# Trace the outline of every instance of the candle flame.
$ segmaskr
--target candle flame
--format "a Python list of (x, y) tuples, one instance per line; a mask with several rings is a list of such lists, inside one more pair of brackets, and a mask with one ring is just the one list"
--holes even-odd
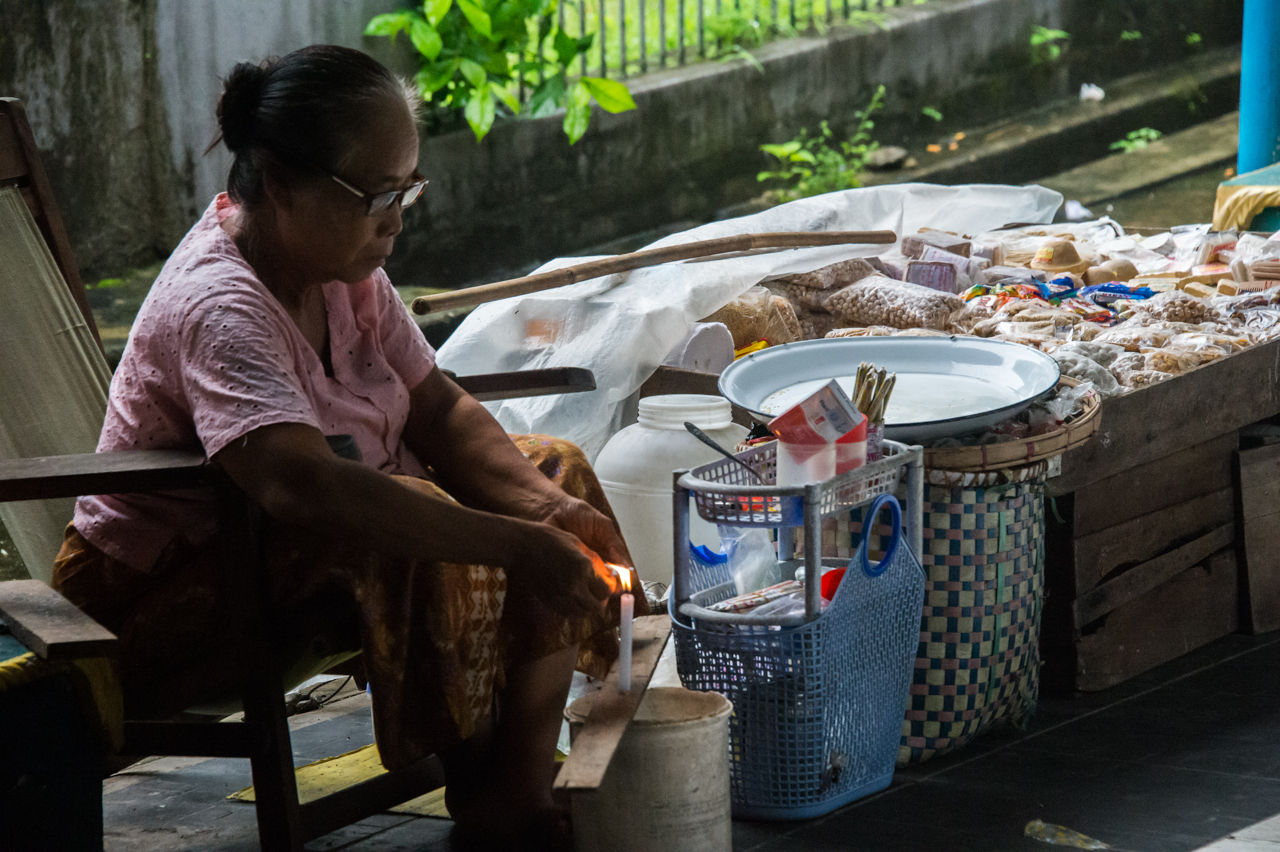
[(622, 591), (625, 592), (631, 592), (631, 587), (630, 570), (623, 566), (607, 563), (606, 564), (615, 571)]
[(606, 562), (597, 554), (589, 548), (580, 544), (580, 548), (591, 560), (595, 575), (607, 584), (611, 592), (623, 591), (628, 593), (631, 589), (630, 570), (624, 566)]

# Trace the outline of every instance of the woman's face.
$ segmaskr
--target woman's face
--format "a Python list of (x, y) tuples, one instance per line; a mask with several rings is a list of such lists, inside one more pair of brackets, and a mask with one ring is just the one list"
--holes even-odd
[[(394, 239), (403, 227), (399, 204), (376, 216), (367, 216), (368, 202), (325, 175), (285, 189), (277, 196), (276, 217), (285, 255), (306, 280), (319, 283), (335, 280), (354, 284), (367, 278), (375, 269), (382, 266), (393, 249)], [(405, 188), (415, 182), (418, 156), (418, 133), (405, 103), (392, 100), (369, 120), (345, 160), (333, 174), (367, 194), (374, 194)]]

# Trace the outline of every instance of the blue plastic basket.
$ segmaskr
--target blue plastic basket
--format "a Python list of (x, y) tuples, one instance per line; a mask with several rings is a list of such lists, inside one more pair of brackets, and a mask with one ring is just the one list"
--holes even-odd
[[(918, 560), (904, 540), (886, 563), (867, 564), (864, 543), (854, 561), (824, 560), (826, 566), (849, 566), (831, 604), (813, 621), (789, 627), (710, 623), (680, 615), (673, 595), (671, 609), (679, 675), (686, 688), (723, 693), (734, 703), (730, 724), (732, 806), (735, 817), (763, 819), (803, 819), (818, 816), (889, 785), (894, 770), (918, 641), (925, 577)], [(703, 607), (734, 594), (727, 565), (704, 562), (691, 553), (688, 568), (693, 600)], [(873, 505), (887, 504), (893, 498), (879, 497)]]

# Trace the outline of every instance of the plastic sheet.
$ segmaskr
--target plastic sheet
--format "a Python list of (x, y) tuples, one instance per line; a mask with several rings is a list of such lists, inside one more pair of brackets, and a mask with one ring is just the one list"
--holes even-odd
[[(623, 403), (640, 387), (692, 325), (764, 279), (814, 270), (840, 261), (884, 252), (886, 246), (859, 245), (799, 249), (653, 267), (479, 306), (439, 350), (439, 365), (462, 375), (513, 370), (572, 366), (589, 368), (596, 378), (595, 392), (527, 398), (486, 404), (506, 430), (517, 433), (541, 432), (577, 442), (592, 460), (615, 430), (620, 429)], [(711, 223), (657, 241), (652, 248), (743, 233), (818, 230), (890, 229), (901, 235), (926, 227), (956, 231), (991, 231), (1011, 222), (1048, 222), (1062, 202), (1061, 194), (1044, 188), (981, 185), (950, 187), (921, 184), (901, 184), (850, 190), (791, 202), (748, 217)], [(539, 272), (583, 262), (584, 258), (562, 258), (544, 265)], [(533, 325), (555, 328), (556, 334), (533, 336), (528, 332)]]

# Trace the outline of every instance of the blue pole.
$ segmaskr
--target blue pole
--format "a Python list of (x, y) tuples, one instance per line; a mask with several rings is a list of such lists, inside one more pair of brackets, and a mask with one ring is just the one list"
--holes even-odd
[(1280, 0), (1245, 0), (1243, 31), (1238, 168), (1241, 174), (1269, 166), (1280, 161)]

